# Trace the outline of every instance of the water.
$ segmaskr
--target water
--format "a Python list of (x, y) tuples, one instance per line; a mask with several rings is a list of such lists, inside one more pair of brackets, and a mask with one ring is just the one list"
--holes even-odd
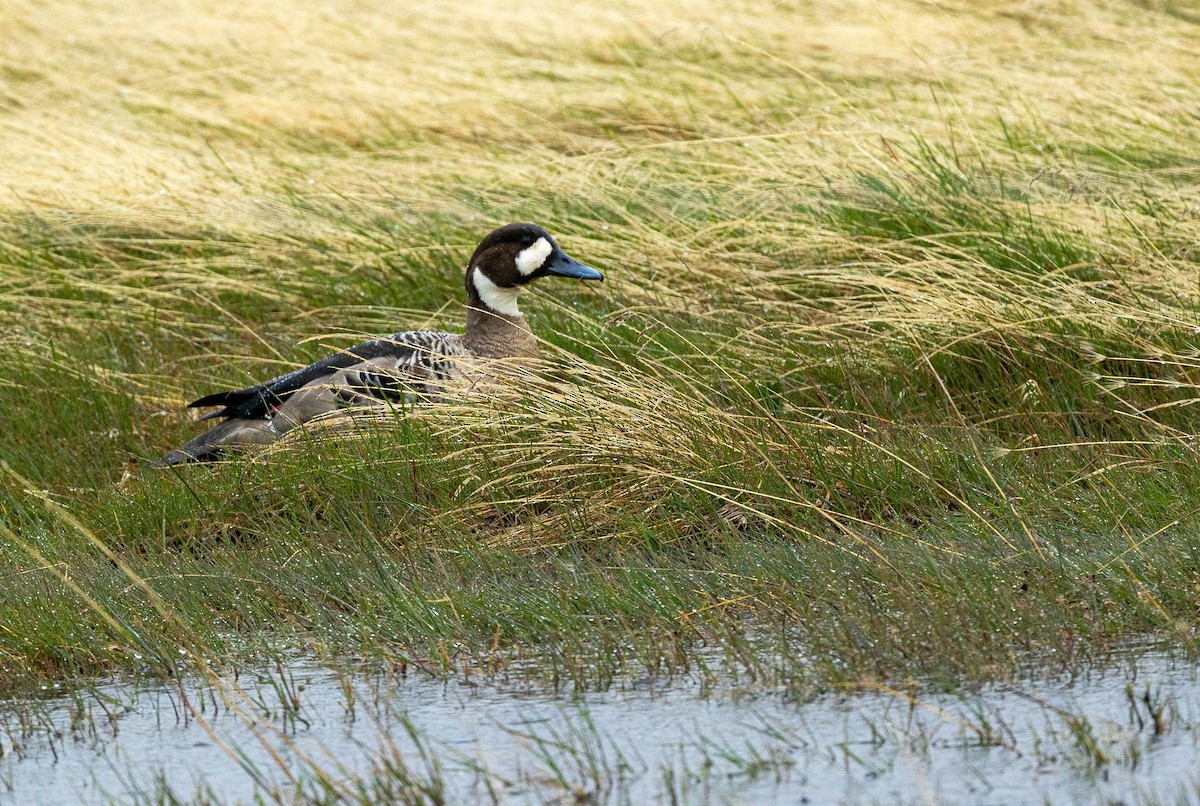
[[(914, 702), (900, 691), (856, 691), (793, 704), (783, 692), (742, 690), (703, 695), (699, 684), (684, 680), (658, 690), (632, 684), (623, 690), (567, 696), (516, 690), (500, 685), (342, 675), (304, 660), (281, 670), (178, 687), (110, 683), (65, 698), (0, 703), (0, 800), (24, 805), (148, 801), (165, 788), (188, 800), (203, 787), (221, 802), (250, 801), (257, 792), (290, 798), (298, 791), (316, 792), (321, 774), (343, 795), (368, 794), (379, 801), (441, 788), (448, 803), (570, 803), (577, 797), (603, 803), (968, 803), (972, 804), (1200, 802), (1197, 727), (1200, 723), (1200, 684), (1194, 666), (1150, 652), (1085, 677), (986, 689), (978, 694), (923, 697)], [(388, 781), (392, 790), (367, 788)], [(389, 758), (391, 774), (380, 774)]]

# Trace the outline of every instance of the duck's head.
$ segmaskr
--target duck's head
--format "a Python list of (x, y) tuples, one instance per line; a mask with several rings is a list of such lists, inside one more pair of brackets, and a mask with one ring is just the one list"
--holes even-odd
[(468, 265), (465, 282), (469, 303), (474, 307), (481, 307), (510, 316), (520, 316), (517, 301), (519, 294), (531, 282), (545, 276), (567, 277), (585, 280), (603, 280), (602, 273), (571, 258), (559, 247), (547, 231), (533, 224), (513, 223), (495, 230), (486, 236), (474, 252)]

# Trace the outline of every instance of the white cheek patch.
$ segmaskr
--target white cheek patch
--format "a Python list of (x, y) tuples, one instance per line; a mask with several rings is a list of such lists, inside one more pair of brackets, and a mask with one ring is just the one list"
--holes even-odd
[(489, 309), (508, 316), (517, 317), (522, 316), (517, 305), (520, 288), (504, 288), (497, 285), (488, 278), (480, 269), (476, 268), (473, 273), (472, 280), (481, 300)]
[(516, 258), (516, 267), (522, 276), (527, 276), (541, 267), (552, 251), (552, 246), (546, 238), (541, 237), (536, 242), (519, 253)]

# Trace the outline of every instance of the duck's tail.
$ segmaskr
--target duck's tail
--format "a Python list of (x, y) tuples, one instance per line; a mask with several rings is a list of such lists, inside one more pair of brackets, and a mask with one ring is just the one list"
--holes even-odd
[(151, 467), (160, 468), (189, 463), (203, 463), (216, 461), (232, 453), (236, 453), (251, 447), (266, 445), (276, 441), (280, 435), (274, 429), (270, 421), (263, 419), (231, 419), (223, 422), (196, 437), (181, 447), (171, 451), (159, 459), (150, 463)]

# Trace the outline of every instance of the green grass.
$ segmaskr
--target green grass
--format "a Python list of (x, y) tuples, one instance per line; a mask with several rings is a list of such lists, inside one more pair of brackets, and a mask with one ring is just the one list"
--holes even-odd
[[(845, 681), (913, 678), (948, 687), (1100, 659), (1131, 638), (1154, 634), (1193, 648), (1200, 595), (1200, 486), (1192, 402), (1197, 401), (1198, 255), (1194, 55), (1181, 49), (1141, 85), (1129, 77), (1152, 19), (1154, 41), (1191, 41), (1191, 21), (1115, 2), (1032, 26), (986, 11), (896, 10), (885, 27), (852, 10), (813, 25), (831, 37), (849, 20), (871, 37), (908, 44), (885, 57), (859, 51), (853, 36), (836, 59), (787, 26), (802, 9), (746, 12), (743, 26), (714, 6), (709, 27), (678, 27), (680, 10), (636, 11), (632, 28), (603, 21), (549, 56), (536, 32), (447, 63), (463, 32), (428, 18), (423, 41), (376, 18), (376, 38), (336, 26), (307, 58), (328, 68), (324, 79), (290, 51), (269, 50), (258, 67), (222, 38), (208, 54), (169, 33), (119, 33), (144, 47), (117, 78), (45, 63), (39, 49), (62, 10), (41, 9), (10, 56), (5, 151), (19, 194), (0, 210), (0, 530), (0, 688), (145, 665), (172, 674), (187, 657), (246, 657), (296, 645), (329, 655), (387, 656), (437, 671), (518, 668), (545, 681), (600, 687), (625, 675), (709, 668), (810, 691)], [(159, 473), (137, 466), (194, 434), (182, 404), (205, 393), (275, 374), (368, 335), (415, 327), (459, 327), (462, 267), (476, 241), (497, 223), (525, 219), (548, 226), (572, 254), (607, 271), (602, 288), (546, 282), (525, 306), (546, 350), (542, 372), (503, 394), (297, 438), (263, 456)], [(928, 72), (950, 44), (920, 39), (924, 26), (949, 19), (978, 47), (953, 76)], [(87, 142), (64, 136), (76, 124), (66, 86), (93, 100), (97, 137)], [(1086, 101), (1064, 102), (1059, 59), (1093, 90)], [(58, 161), (38, 164), (36, 130), (64, 134)], [(242, 35), (253, 23), (196, 15), (193, 24)], [(385, 105), (391, 75), (413, 75), (413, 94)], [(438, 65), (452, 102), (421, 102)], [(301, 71), (312, 90), (271, 85), (271, 72)], [(264, 15), (307, 15), (280, 2)]]

